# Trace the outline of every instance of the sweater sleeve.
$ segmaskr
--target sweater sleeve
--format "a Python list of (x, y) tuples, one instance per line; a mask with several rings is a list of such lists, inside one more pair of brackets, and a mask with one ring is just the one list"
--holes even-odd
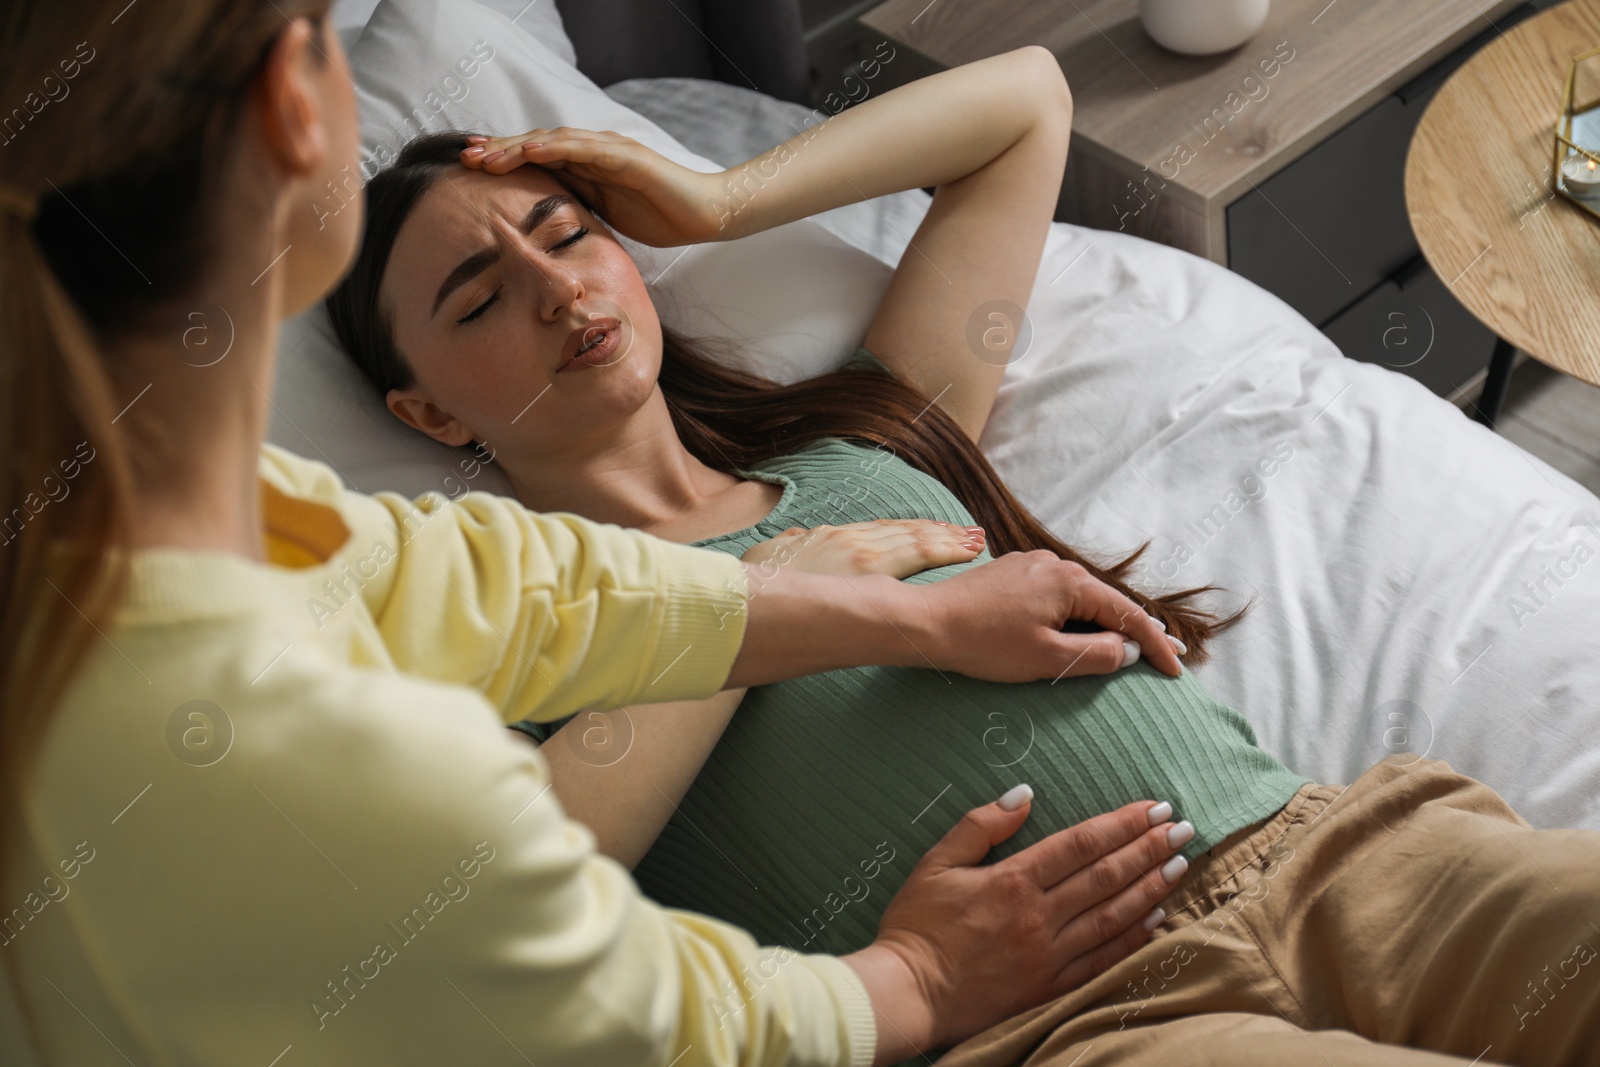
[[(866, 1067), (877, 1041), (870, 1000), (852, 970), (835, 957), (760, 946), (748, 933), (713, 918), (659, 906), (643, 896), (623, 866), (596, 853), (590, 831), (565, 816), (541, 755), (441, 688), (388, 679), (320, 706), (350, 705), (384, 709), (356, 716), (324, 714), (351, 722), (354, 744), (329, 736), (323, 751), (362, 750), (372, 765), (359, 790), (337, 783), (307, 834), (343, 845), (340, 826), (368, 827), (362, 849), (369, 862), (359, 893), (344, 894), (349, 930), (364, 930), (359, 917), (396, 921), (367, 923), (401, 956), (381, 976), (346, 1002), (323, 988), (306, 1017), (305, 1048), (331, 1040), (347, 1062), (447, 1062), (449, 1041), (423, 1055), (407, 1016), (437, 1012), (439, 1025), (460, 1028), (454, 1062), (523, 1062), (482, 1019), (489, 1019), (514, 1049), (541, 1067), (635, 1064), (684, 1067)], [(398, 919), (440, 883), (442, 870), (456, 875), (455, 896), (412, 942), (401, 944), (410, 931)], [(344, 934), (346, 955), (373, 954), (355, 935)], [(308, 868), (322, 861), (313, 853), (303, 857)]]
[(393, 491), (364, 494), (349, 490), (331, 467), (267, 444), (262, 451), (261, 475), (280, 492), (332, 506), (350, 531), (338, 554), (358, 565), (349, 587), (358, 588), (394, 666), (403, 672), (474, 687), (487, 697), (507, 723), (530, 718), (545, 722), (587, 707), (706, 698), (722, 689), (743, 639), (748, 591), (742, 563), (726, 554), (666, 542), (638, 531), (562, 513), (536, 514), (509, 497), (470, 491), (451, 498), (435, 491), (412, 500)]
[[(263, 677), (253, 666), (274, 652), (283, 629), (267, 618), (117, 636), (154, 679), (151, 686), (130, 686), (123, 661), (99, 663), (55, 722), (34, 789), (28, 839), (45, 863), (92, 845), (94, 863), (46, 917), (6, 951), (23, 951), (30, 1001), (44, 1013), (52, 1063), (242, 1063), (332, 1067), (354, 1064), (458, 1064), (559, 1067), (867, 1067), (877, 1040), (870, 998), (850, 967), (834, 957), (764, 947), (733, 925), (651, 903), (619, 864), (595, 852), (593, 834), (564, 814), (540, 751), (510, 735), (481, 695), (462, 687), (334, 662), (329, 650), (295, 642)], [(203, 769), (175, 757), (161, 729), (177, 700), (204, 691), (238, 728), (225, 755)], [(0, 1059), (11, 1063), (12, 1035), (3, 1034)]]

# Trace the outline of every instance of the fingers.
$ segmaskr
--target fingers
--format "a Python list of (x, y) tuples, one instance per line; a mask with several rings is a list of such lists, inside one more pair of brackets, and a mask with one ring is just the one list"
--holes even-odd
[(1142, 922), (1131, 926), (1119, 936), (1086, 954), (1059, 956), (1071, 960), (1058, 976), (1052, 993), (1057, 996), (1073, 991), (1105, 971), (1122, 959), (1130, 955), (1150, 939), (1152, 931), (1146, 930)]
[(1108, 631), (1115, 631), (1134, 641), (1144, 656), (1158, 669), (1171, 676), (1181, 675), (1181, 666), (1172, 642), (1157, 622), (1136, 603), (1118, 591), (1091, 576), (1078, 565), (1067, 563), (1082, 572), (1072, 591), (1079, 597), (1073, 617), (1093, 621)]
[(503, 174), (526, 162), (525, 154), (520, 147), (514, 150), (496, 148), (486, 145), (469, 147), (461, 152), (460, 159), (464, 165), (491, 173)]
[(597, 140), (590, 136), (584, 136), (524, 143), (506, 150), (501, 157), (485, 156), (484, 168), (492, 173), (502, 172), (497, 168), (511, 169), (525, 162), (536, 162), (546, 167), (562, 169), (568, 164), (586, 164), (605, 170), (617, 170), (623, 163), (614, 146)]
[(1120, 632), (1106, 631), (1092, 634), (1062, 633), (1055, 641), (1061, 650), (1066, 666), (1055, 679), (1088, 675), (1104, 675), (1113, 673), (1137, 661), (1143, 650)]
[[(980, 547), (986, 544), (986, 533), (981, 526), (966, 526), (925, 519), (876, 519), (833, 526), (821, 525), (810, 528), (811, 532), (833, 531), (840, 535), (846, 535), (864, 543), (881, 544), (886, 542), (894, 544), (910, 543), (919, 539), (959, 545), (970, 541)], [(795, 527), (795, 531), (806, 532), (804, 528)]]
[(1001, 864), (1024, 867), (1040, 888), (1049, 889), (1099, 860), (1141, 839), (1151, 828), (1149, 812), (1154, 811), (1159, 822), (1164, 822), (1171, 812), (1170, 806), (1150, 801), (1137, 801), (1055, 833), (1004, 860)]
[(468, 145), (460, 154), (460, 160), (464, 165), (476, 169), (482, 169), (486, 157), (500, 158), (506, 151), (527, 141), (536, 140), (543, 131), (535, 130), (516, 137), (491, 137), (487, 135), (472, 134), (467, 137)]
[(809, 558), (813, 567), (844, 574), (885, 574), (902, 579), (931, 568), (971, 561), (984, 551), (985, 537), (981, 527), (957, 525), (923, 519), (887, 519), (849, 523), (838, 526), (790, 527), (772, 538), (774, 556), (791, 561)]
[(1012, 836), (1024, 823), (1031, 808), (1032, 789), (1025, 785), (1018, 785), (993, 803), (969, 810), (944, 837), (927, 851), (918, 865), (949, 867), (978, 865), (993, 847)]
[(558, 134), (565, 135), (575, 131), (565, 127), (558, 128), (538, 128), (519, 135), (500, 137), (478, 134), (467, 135), (467, 139), (469, 147), (461, 154), (476, 161), (487, 155), (521, 146), (525, 143), (553, 138)]
[(594, 145), (575, 139), (570, 139), (557, 143), (532, 141), (524, 143), (513, 144), (503, 149), (489, 149), (478, 160), (479, 168), (491, 174), (505, 174), (528, 162), (537, 162), (549, 169), (563, 169), (566, 163), (587, 163), (600, 161), (601, 151)]
[(845, 528), (859, 528), (865, 536), (884, 538), (947, 538), (958, 543), (968, 541), (986, 544), (986, 534), (982, 527), (958, 525), (923, 519), (877, 520), (856, 524)]
[(952, 556), (952, 547), (923, 543), (908, 542), (904, 544), (885, 546), (866, 544), (858, 544), (846, 550), (842, 560), (847, 573), (854, 575), (885, 575), (898, 579), (903, 579), (929, 568), (963, 560), (971, 556)]
[[(1114, 904), (1131, 888), (1138, 891), (1134, 902), (1145, 900), (1138, 918), (1142, 918), (1158, 900), (1165, 896), (1187, 868), (1187, 860), (1174, 856), (1193, 835), (1192, 824), (1163, 824), (1148, 829), (1134, 841), (1112, 852), (1065, 878), (1047, 892), (1046, 899), (1063, 917), (1063, 928), (1087, 917), (1091, 924), (1106, 917), (1100, 911)], [(1095, 943), (1108, 939), (1126, 926), (1125, 922), (1107, 931)]]
[(1191, 823), (1170, 823), (1171, 805), (1141, 800), (1061, 831), (995, 865), (1023, 867), (1026, 878), (1043, 888), (1044, 913), (1060, 923), (1052, 943), (1052, 956), (1063, 965), (1056, 981), (1056, 992), (1066, 992), (1095, 976), (1142, 945), (1166, 915), (1156, 910), (1187, 868), (1187, 862), (1175, 854), (1194, 836)]
[(877, 553), (877, 565), (870, 568), (902, 579), (928, 569), (972, 560), (982, 552), (985, 542), (980, 528), (952, 526), (921, 520), (884, 522), (874, 530), (867, 530), (858, 535), (863, 543), (863, 551)]
[[(1166, 860), (1139, 872), (1128, 885), (1109, 899), (1080, 913), (1063, 926), (1054, 947), (1058, 958), (1074, 960), (1063, 972), (1064, 976), (1075, 967), (1084, 972), (1076, 980), (1081, 982), (1099, 973), (1141, 945), (1167, 916), (1159, 904), (1173, 889), (1186, 864)], [(1165, 841), (1169, 828), (1157, 827), (1147, 835)]]
[(984, 540), (987, 535), (981, 526), (967, 526), (947, 523), (942, 521), (917, 518), (913, 519), (880, 519), (851, 524), (843, 528), (856, 528), (866, 533), (888, 536), (908, 533), (919, 536), (947, 535), (963, 540), (970, 538)]
[(561, 169), (568, 163), (584, 164), (615, 171), (627, 162), (620, 148), (636, 142), (610, 131), (594, 131), (565, 127), (538, 129), (513, 137), (489, 138), (470, 144), (460, 155), (461, 162), (467, 166), (497, 174), (507, 173), (526, 162), (536, 162), (551, 169)]
[(878, 563), (870, 569), (902, 579), (929, 569), (973, 560), (982, 550), (982, 545), (958, 543), (943, 539), (929, 541), (908, 539), (885, 548), (876, 546), (865, 551), (874, 552)]

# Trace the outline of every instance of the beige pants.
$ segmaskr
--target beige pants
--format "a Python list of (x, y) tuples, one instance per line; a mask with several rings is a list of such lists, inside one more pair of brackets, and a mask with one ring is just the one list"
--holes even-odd
[(977, 1035), (939, 1060), (941, 1067), (1194, 1065), (1322, 1067), (1353, 1065), (1600, 1064), (1600, 834), (1578, 830), (1532, 830), (1494, 791), (1437, 761), (1397, 755), (1375, 765), (1349, 786), (1307, 785), (1276, 815), (1228, 837), (1196, 861), (1165, 905), (1170, 916), (1144, 947), (1077, 991)]

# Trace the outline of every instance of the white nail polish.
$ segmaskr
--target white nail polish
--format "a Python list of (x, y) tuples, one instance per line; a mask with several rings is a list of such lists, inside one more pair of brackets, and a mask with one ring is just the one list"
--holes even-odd
[(1180, 656), (1186, 654), (1188, 650), (1186, 645), (1179, 639), (1174, 636), (1168, 635), (1168, 639), (1175, 651)]
[(1185, 820), (1176, 824), (1169, 829), (1167, 836), (1169, 847), (1176, 848), (1180, 847), (1194, 837), (1195, 830), (1191, 822)]
[(1148, 824), (1153, 827), (1166, 821), (1172, 813), (1173, 809), (1169, 802), (1162, 802), (1147, 810)]
[(1136, 662), (1140, 657), (1140, 648), (1137, 643), (1129, 639), (1124, 639), (1124, 655), (1121, 667), (1126, 668)]
[(1002, 809), (1009, 812), (1017, 810), (1034, 795), (1030, 785), (1024, 784), (1019, 784), (1006, 792), (997, 802)]
[(1161, 873), (1164, 880), (1169, 884), (1175, 883), (1187, 869), (1189, 865), (1188, 860), (1184, 857), (1180, 855), (1172, 857), (1161, 869)]
[(1143, 929), (1149, 932), (1157, 928), (1164, 920), (1166, 916), (1164, 909), (1160, 907), (1156, 907), (1142, 922)]
[(1154, 623), (1164, 631), (1168, 629), (1167, 625), (1159, 618), (1151, 614), (1150, 617)]

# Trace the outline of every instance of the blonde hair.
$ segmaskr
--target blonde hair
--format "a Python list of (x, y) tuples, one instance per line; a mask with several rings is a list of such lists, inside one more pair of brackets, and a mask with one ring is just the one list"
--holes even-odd
[[(139, 386), (120, 382), (108, 342), (160, 328), (164, 315), (198, 286), (216, 251), (209, 240), (226, 146), (262, 62), (291, 17), (325, 18), (331, 0), (116, 0), (90, 5), (41, 0), (11, 0), (0, 17), (0, 218), (0, 457), (0, 738), (0, 778), (8, 793), (0, 804), (0, 885), (30, 780), (30, 762), (76, 669), (109, 626), (127, 582), (126, 546), (136, 508), (134, 470), (139, 457), (118, 417)], [(14, 953), (7, 953), (14, 989), (22, 996)], [(34, 1014), (22, 1005), (35, 1035)]]

